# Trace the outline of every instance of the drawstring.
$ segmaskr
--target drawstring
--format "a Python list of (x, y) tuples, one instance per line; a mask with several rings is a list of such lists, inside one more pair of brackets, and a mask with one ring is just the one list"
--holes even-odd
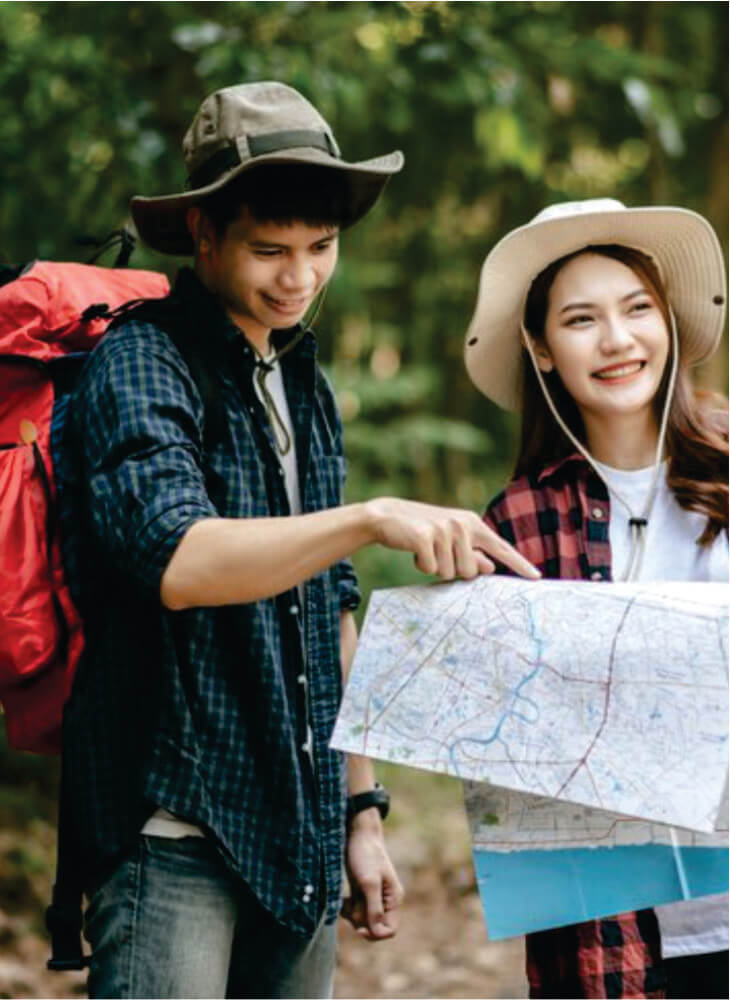
[(558, 412), (550, 394), (535, 356), (531, 340), (523, 322), (520, 326), (523, 340), (545, 399), (557, 423), (569, 439), (590, 465), (605, 484), (609, 491), (628, 513), (631, 538), (629, 560), (622, 581), (630, 581), (638, 579), (646, 547), (646, 535), (649, 519), (655, 500), (670, 408), (678, 371), (679, 345), (676, 321), (673, 311), (669, 309), (672, 344), (672, 364), (659, 431), (652, 478), (643, 509), (637, 517), (629, 504), (606, 478), (588, 451), (570, 430)]
[(264, 358), (252, 343), (251, 345), (257, 357), (255, 364), (255, 378), (274, 437), (277, 449), (282, 456), (287, 455), (291, 449), (292, 441), (286, 424), (278, 410), (275, 401), (266, 384), (266, 376), (272, 372), (278, 362), (298, 344), (319, 316), (326, 292), (325, 285), (317, 296), (310, 319), (303, 320), (297, 333), (281, 350), (266, 358)]
[(276, 363), (287, 349), (295, 345), (306, 331), (302, 330), (283, 351), (272, 356), (267, 360), (262, 357), (254, 347), (254, 351), (259, 355), (255, 363), (255, 378), (275, 440), (277, 449), (282, 456), (287, 455), (291, 447), (291, 437), (285, 423), (278, 410), (275, 402), (266, 384), (266, 376), (273, 371)]

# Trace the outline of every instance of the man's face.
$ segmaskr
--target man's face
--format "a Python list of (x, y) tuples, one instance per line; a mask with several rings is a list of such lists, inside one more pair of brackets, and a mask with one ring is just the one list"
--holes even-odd
[(229, 315), (261, 353), (267, 354), (270, 330), (291, 327), (300, 321), (316, 296), (332, 275), (338, 256), (338, 229), (334, 226), (311, 226), (300, 221), (289, 225), (256, 222), (245, 207), (238, 218), (230, 223), (223, 237), (219, 238), (209, 228), (207, 232), (208, 251), (200, 257), (206, 283), (221, 299)]

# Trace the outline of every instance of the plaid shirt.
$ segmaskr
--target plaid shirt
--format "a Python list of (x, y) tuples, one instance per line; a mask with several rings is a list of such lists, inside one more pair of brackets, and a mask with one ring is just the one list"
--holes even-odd
[[(359, 597), (351, 563), (341, 562), (306, 583), (302, 607), (296, 588), (273, 599), (223, 607), (169, 612), (159, 602), (160, 579), (186, 529), (199, 519), (283, 516), (289, 513), (284, 478), (267, 418), (253, 387), (255, 355), (245, 339), (189, 269), (181, 272), (174, 292), (213, 357), (227, 428), (221, 440), (203, 449), (204, 403), (172, 339), (153, 324), (131, 318), (105, 336), (85, 367), (71, 407), (68, 431), (78, 457), (87, 550), (81, 578), (87, 644), (65, 717), (64, 774), (77, 849), (91, 877), (106, 870), (134, 843), (146, 819), (160, 806), (210, 832), (226, 862), (283, 925), (304, 936), (313, 933), (322, 905), (331, 923), (339, 909), (344, 838), (344, 780), (341, 756), (327, 747), (341, 695), (339, 624), (341, 610), (357, 607)], [(340, 422), (331, 390), (317, 366), (315, 338), (309, 333), (280, 361), (295, 437), (304, 512), (340, 505), (345, 471)], [(306, 751), (308, 716), (313, 732), (312, 759)], [(278, 349), (294, 333), (277, 333)]]
[[(577, 451), (537, 473), (516, 478), (489, 505), (484, 520), (540, 569), (545, 578), (611, 580), (611, 554), (609, 540), (610, 504), (606, 486)], [(624, 998), (665, 997), (666, 978), (662, 965), (658, 924), (653, 910), (643, 910), (527, 935), (527, 970), (532, 998)]]

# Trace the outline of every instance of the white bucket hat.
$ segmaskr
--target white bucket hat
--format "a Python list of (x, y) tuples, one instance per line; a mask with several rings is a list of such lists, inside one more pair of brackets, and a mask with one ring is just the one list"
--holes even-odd
[(465, 360), (468, 373), (478, 389), (504, 409), (517, 410), (520, 402), (523, 349), (520, 330), (528, 293), (534, 279), (553, 261), (590, 245), (617, 244), (637, 249), (652, 258), (660, 272), (677, 322), (682, 363), (695, 365), (712, 355), (718, 344), (724, 324), (726, 294), (724, 261), (720, 245), (712, 226), (694, 211), (673, 207), (646, 207), (628, 208), (615, 199), (592, 199), (549, 206), (528, 223), (505, 236), (488, 255), (482, 269), (476, 308), (466, 335)]

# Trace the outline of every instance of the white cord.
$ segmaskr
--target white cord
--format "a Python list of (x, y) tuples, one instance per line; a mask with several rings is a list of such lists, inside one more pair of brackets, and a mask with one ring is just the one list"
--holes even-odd
[(589, 452), (571, 431), (559, 413), (551, 396), (538, 363), (531, 339), (522, 321), (520, 326), (523, 342), (530, 357), (537, 379), (547, 403), (557, 423), (579, 452), (583, 455), (610, 492), (628, 512), (631, 535), (630, 558), (621, 580), (629, 581), (638, 579), (646, 546), (646, 530), (655, 499), (658, 479), (661, 468), (667, 424), (678, 371), (679, 353), (679, 341), (675, 316), (670, 307), (669, 312), (672, 343), (672, 365), (660, 425), (651, 483), (641, 515), (637, 517), (628, 503), (606, 478)]

